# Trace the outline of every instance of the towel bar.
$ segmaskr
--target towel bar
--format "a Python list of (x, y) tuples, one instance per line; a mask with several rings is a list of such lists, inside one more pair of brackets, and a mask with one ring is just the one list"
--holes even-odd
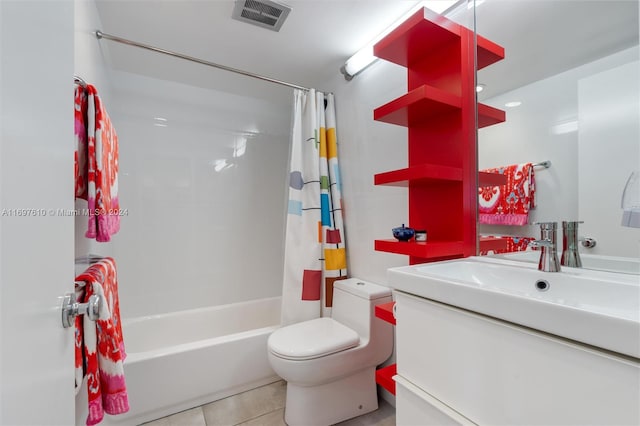
[(74, 325), (75, 317), (79, 315), (87, 315), (90, 320), (94, 321), (98, 319), (100, 309), (103, 299), (101, 295), (93, 295), (89, 297), (89, 301), (86, 303), (78, 303), (75, 294), (69, 293), (64, 296), (62, 307), (62, 325), (65, 329)]

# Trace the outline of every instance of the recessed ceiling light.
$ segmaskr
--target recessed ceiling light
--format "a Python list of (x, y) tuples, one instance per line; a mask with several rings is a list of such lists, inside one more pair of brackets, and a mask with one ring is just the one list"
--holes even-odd
[(523, 103), (519, 101), (512, 101), (510, 102), (505, 103), (505, 107), (511, 108), (520, 106)]
[(478, 93), (484, 90), (486, 86), (485, 84), (478, 84), (476, 87), (476, 92), (478, 92)]

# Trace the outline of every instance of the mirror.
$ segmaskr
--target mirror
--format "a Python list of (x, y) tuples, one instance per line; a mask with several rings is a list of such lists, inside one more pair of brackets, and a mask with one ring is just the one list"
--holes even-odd
[[(562, 221), (583, 221), (578, 228), (578, 237), (591, 239), (578, 245), (584, 268), (616, 270), (622, 268), (621, 272), (640, 273), (640, 229), (622, 226), (623, 212), (621, 202), (625, 185), (632, 173), (640, 168), (639, 10), (637, 1), (591, 0), (519, 0), (489, 0), (476, 3), (476, 27), (479, 34), (505, 47), (505, 59), (478, 72), (477, 82), (484, 89), (478, 93), (478, 101), (506, 111), (506, 122), (480, 129), (478, 139), (478, 156), (479, 170), (502, 167), (514, 164), (550, 162), (550, 167), (534, 166), (536, 207), (529, 211), (527, 223), (558, 221), (558, 250), (562, 252)], [(478, 227), (480, 235), (514, 236), (522, 249), (528, 246), (519, 237), (540, 238), (539, 226), (523, 226), (486, 224), (487, 219), (482, 219)], [(506, 254), (516, 260), (538, 262), (539, 252)]]

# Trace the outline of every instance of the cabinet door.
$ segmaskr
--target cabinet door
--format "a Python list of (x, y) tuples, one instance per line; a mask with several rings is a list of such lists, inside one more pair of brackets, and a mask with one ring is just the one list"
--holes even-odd
[(400, 376), (396, 376), (396, 426), (405, 426), (421, 425), (426, 426), (475, 425), (475, 424), (428, 394)]
[(640, 424), (640, 411), (637, 406), (640, 399), (640, 365), (637, 361), (504, 322), (400, 292), (396, 292), (397, 371), (399, 375), (454, 410), (478, 424), (542, 424), (583, 425)]

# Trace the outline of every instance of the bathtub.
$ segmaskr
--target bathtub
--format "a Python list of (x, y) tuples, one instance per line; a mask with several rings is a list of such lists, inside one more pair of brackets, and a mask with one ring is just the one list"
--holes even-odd
[[(102, 424), (138, 424), (227, 397), (280, 379), (269, 366), (267, 354), (267, 339), (270, 333), (279, 326), (281, 297), (275, 297), (226, 305), (123, 320), (123, 331), (127, 355), (124, 365), (126, 381), (131, 409), (128, 413), (116, 416), (106, 415)], [(76, 424), (84, 424), (87, 414), (86, 389), (84, 384), (76, 400)]]

